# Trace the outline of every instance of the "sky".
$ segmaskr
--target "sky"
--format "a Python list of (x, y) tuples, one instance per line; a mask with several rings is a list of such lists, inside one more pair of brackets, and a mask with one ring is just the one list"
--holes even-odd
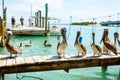
[[(24, 17), (26, 24), (28, 21), (28, 19), (31, 15), (31, 4), (32, 6), (32, 15), (33, 15), (39, 10), (43, 11), (42, 12), (42, 16), (45, 16), (45, 3), (48, 3), (48, 15), (49, 17), (53, 17), (58, 19), (61, 20), (61, 23), (66, 23), (70, 21), (70, 16), (72, 16), (72, 21), (80, 21), (82, 19), (84, 21), (90, 21), (94, 18), (95, 18), (99, 21), (100, 20), (116, 19), (115, 20), (119, 19), (118, 15), (117, 14), (120, 13), (120, 0), (11, 0), (4, 0), (4, 3), (7, 8), (7, 22), (10, 23), (11, 17), (14, 16), (16, 20), (17, 23), (19, 23), (19, 19), (22, 15)], [(0, 5), (0, 16), (2, 16), (2, 5)], [(116, 14), (115, 16), (111, 17), (107, 17), (110, 15), (114, 15), (112, 14)], [(103, 19), (97, 17), (105, 17), (103, 16), (108, 16)], [(2, 0), (1, 1), (0, 3), (2, 4)]]

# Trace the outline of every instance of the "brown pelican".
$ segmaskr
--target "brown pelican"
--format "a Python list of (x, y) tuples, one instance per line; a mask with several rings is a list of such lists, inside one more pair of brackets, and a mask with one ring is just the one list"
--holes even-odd
[(108, 31), (104, 31), (103, 36), (100, 42), (101, 43), (103, 41), (105, 48), (109, 51), (107, 52), (112, 52), (116, 55), (118, 55), (116, 46), (113, 44), (108, 40), (106, 40), (107, 34), (108, 36)]
[(32, 45), (32, 41), (30, 40), (29, 42), (24, 45), (26, 46), (31, 46)]
[(86, 48), (83, 44), (79, 43), (78, 38), (79, 38), (81, 33), (79, 32), (81, 31), (77, 31), (76, 39), (74, 45), (76, 48), (78, 52), (78, 56), (79, 58), (79, 53), (82, 53), (82, 56), (85, 56), (87, 52), (86, 49)]
[(53, 46), (51, 44), (47, 43), (47, 40), (44, 41), (44, 46)]
[(15, 54), (17, 57), (17, 54), (21, 53), (20, 54), (22, 53), (22, 48), (21, 50), (22, 43), (20, 43), (20, 46), (17, 46), (10, 44), (10, 40), (12, 37), (12, 32), (10, 31), (7, 32), (7, 37), (5, 45), (9, 53), (10, 53), (10, 57), (12, 57), (12, 54)]
[(93, 44), (92, 42), (91, 46), (94, 53), (94, 57), (96, 53), (97, 54), (99, 55), (97, 56), (102, 56), (102, 48), (98, 45), (95, 44), (95, 33), (92, 33), (93, 40)]
[(64, 54), (66, 53), (64, 53), (68, 44), (67, 45), (66, 36), (66, 31), (63, 27), (61, 30), (62, 40), (61, 42), (58, 42), (57, 49), (57, 53), (59, 57), (59, 58), (64, 57)]
[(120, 43), (119, 36), (118, 32), (115, 32), (114, 35), (114, 42), (116, 46), (116, 39), (120, 48)]

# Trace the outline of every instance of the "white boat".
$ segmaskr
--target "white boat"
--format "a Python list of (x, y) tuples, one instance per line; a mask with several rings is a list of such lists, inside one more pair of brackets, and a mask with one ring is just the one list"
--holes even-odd
[(60, 28), (54, 26), (49, 29), (49, 31), (46, 31), (45, 28), (35, 27), (31, 27), (20, 26), (20, 27), (8, 29), (13, 32), (14, 35), (44, 35), (42, 36), (46, 35), (50, 35), (54, 36), (61, 35), (60, 30)]

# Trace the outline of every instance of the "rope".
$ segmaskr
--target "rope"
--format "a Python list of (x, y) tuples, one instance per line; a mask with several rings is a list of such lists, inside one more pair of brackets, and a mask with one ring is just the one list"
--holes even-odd
[(19, 77), (17, 73), (16, 76), (16, 78), (19, 80), (21, 80), (25, 78), (32, 78), (42, 80), (44, 80), (38, 77), (30, 76), (25, 76)]
[(80, 21), (80, 31), (82, 31), (81, 24), (82, 26), (82, 18)]
[[(108, 18), (109, 16), (113, 17), (111, 16), (115, 16), (119, 14), (120, 14), (120, 13), (115, 13), (117, 14), (113, 14), (106, 16), (94, 17), (96, 19), (104, 18)], [(89, 19), (90, 20), (94, 18), (84, 18), (81, 20), (88, 20)], [(73, 17), (73, 18), (80, 19), (82, 18)]]
[[(25, 78), (33, 78), (41, 80), (44, 80), (40, 78), (39, 77), (31, 76), (21, 76), (20, 78), (18, 74), (20, 74), (20, 73), (16, 73), (16, 79), (21, 80)], [(18, 70), (17, 66), (17, 62), (15, 57), (15, 62), (16, 66), (15, 64), (16, 70)]]
[[(118, 33), (118, 29), (119, 25), (117, 22), (117, 26), (116, 30)], [(119, 20), (119, 15), (120, 13), (118, 13), (118, 22)]]
[[(92, 32), (90, 33), (94, 33), (93, 32), (95, 33), (95, 26), (94, 27), (96, 20), (95, 18), (92, 19), (93, 23), (92, 28)], [(93, 41), (93, 36), (91, 36), (91, 44)]]
[(67, 37), (67, 41), (69, 38), (71, 29), (72, 17), (73, 16), (70, 16), (70, 20), (69, 29)]

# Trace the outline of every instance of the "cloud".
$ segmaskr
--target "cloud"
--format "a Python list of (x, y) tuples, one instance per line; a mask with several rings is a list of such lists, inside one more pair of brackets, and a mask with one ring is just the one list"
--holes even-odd
[[(10, 22), (10, 20), (11, 16), (15, 16), (17, 21), (19, 22), (19, 19), (22, 15), (25, 19), (27, 23), (28, 21), (28, 19), (31, 13), (31, 4), (33, 9), (32, 8), (33, 16), (36, 11), (41, 10), (42, 12), (42, 16), (46, 15), (45, 14), (45, 3), (48, 3), (48, 15), (49, 17), (62, 18), (62, 19), (64, 18), (68, 19), (71, 16), (81, 18), (86, 18), (99, 17), (108, 15), (116, 13), (118, 13), (120, 8), (119, 4), (120, 0), (108, 0), (104, 1), (105, 5), (104, 3), (103, 5), (103, 0), (75, 0), (77, 1), (70, 0), (72, 1), (68, 0), (21, 0), (17, 1), (15, 0), (11, 1), (7, 0), (5, 1), (5, 5), (8, 7), (7, 14), (8, 22)], [(0, 15), (2, 15), (2, 10), (0, 10)], [(1, 9), (1, 4), (0, 7)]]
[(31, 13), (31, 6), (32, 4), (32, 9), (33, 15), (39, 10), (43, 11), (42, 12), (42, 16), (46, 15), (45, 14), (45, 3), (48, 3), (49, 12), (49, 16), (52, 16), (53, 13), (56, 14), (58, 10), (59, 12), (61, 8), (62, 9), (63, 4), (63, 0), (22, 0), (16, 1), (16, 0), (12, 2), (8, 1), (6, 1), (6, 4), (8, 8), (7, 9), (7, 14), (8, 12), (7, 17), (8, 15), (7, 19), (8, 17), (8, 22), (10, 22), (11, 18), (11, 16), (15, 16), (15, 17), (18, 23), (19, 21), (19, 19), (22, 15), (25, 19), (26, 17), (26, 21), (29, 21), (27, 20), (29, 17)]

